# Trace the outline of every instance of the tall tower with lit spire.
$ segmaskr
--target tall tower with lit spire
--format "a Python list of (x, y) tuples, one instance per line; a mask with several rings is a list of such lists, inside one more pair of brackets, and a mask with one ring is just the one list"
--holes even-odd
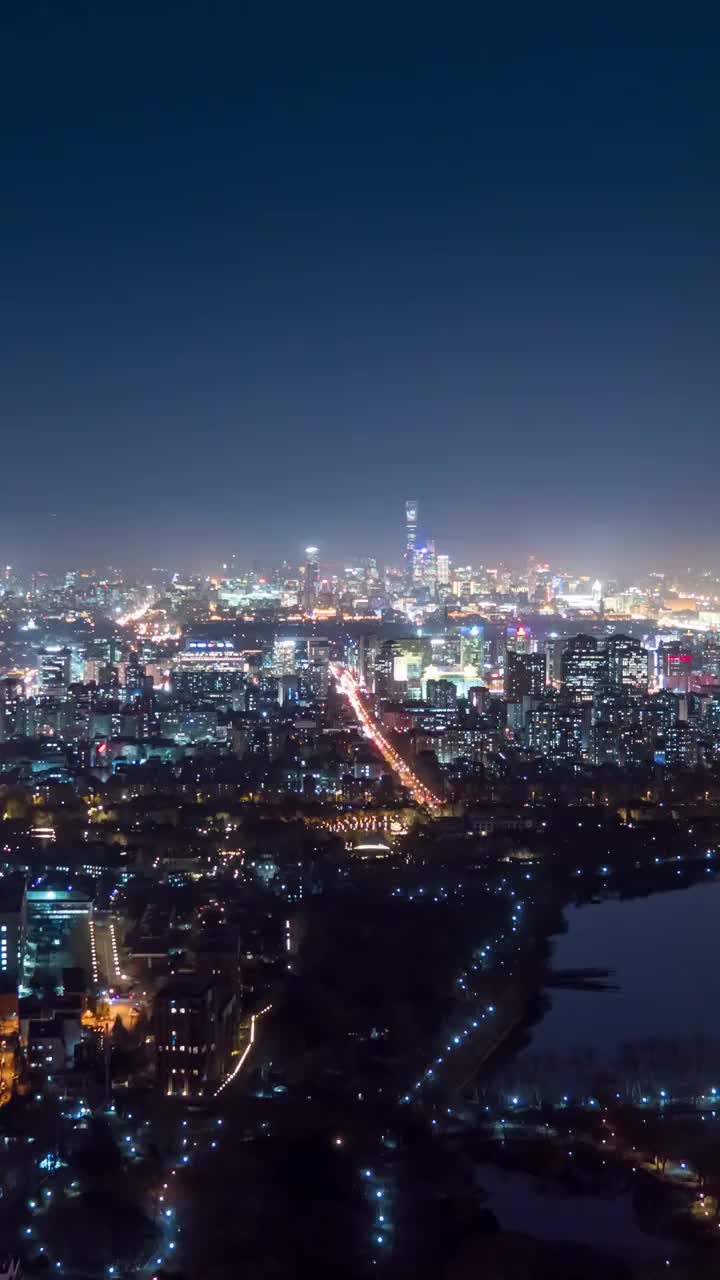
[(419, 505), (417, 500), (407, 500), (405, 506), (405, 549), (404, 558), (407, 578), (409, 583), (413, 581), (417, 544), (417, 540), (419, 513)]

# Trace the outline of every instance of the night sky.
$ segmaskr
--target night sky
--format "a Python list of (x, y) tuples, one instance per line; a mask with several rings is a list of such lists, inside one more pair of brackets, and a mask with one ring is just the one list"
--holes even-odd
[(3, 429), (0, 558), (21, 565), (159, 564), (214, 569), (223, 558), (295, 558), (310, 541), (332, 562), (354, 553), (400, 557), (404, 498), (419, 498), (426, 531), (457, 560), (524, 559), (528, 551), (601, 574), (684, 563), (718, 565), (720, 188), (720, 12), (716, 4), (571, 3), (273, 3), (8, 1), (0, 18), (0, 411)]

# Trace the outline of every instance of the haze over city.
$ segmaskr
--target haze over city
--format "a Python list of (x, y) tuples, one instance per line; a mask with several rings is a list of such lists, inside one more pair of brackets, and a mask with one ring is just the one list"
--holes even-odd
[(339, 6), (189, 4), (138, 6), (26, 4), (5, 15), (2, 48), (2, 375), (0, 382), (4, 471), (17, 479), (3, 494), (0, 541), (6, 561), (52, 565), (96, 559), (210, 569), (231, 550), (279, 560), (316, 541), (330, 558), (395, 554), (398, 501), (415, 493), (456, 560), (581, 557), (599, 575), (662, 565), (704, 567), (720, 549), (715, 522), (718, 255), (716, 13), (702, 5), (685, 24), (671, 5), (640, 8), (558, 6), (553, 18), (530, 4), (513, 13), (484, 6), (453, 6), (445, 22), (433, 6), (368, 7), (353, 16)]

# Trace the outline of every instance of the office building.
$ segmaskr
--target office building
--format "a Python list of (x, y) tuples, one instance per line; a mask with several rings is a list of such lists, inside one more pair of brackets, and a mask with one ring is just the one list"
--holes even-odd
[(283, 674), (278, 677), (277, 682), (277, 701), (282, 706), (289, 704), (295, 704), (299, 702), (301, 698), (301, 677), (294, 674)]
[(137, 652), (132, 651), (125, 666), (123, 695), (126, 702), (140, 701), (152, 692), (152, 679), (147, 676), (145, 666), (141, 662)]
[(527, 716), (528, 748), (554, 763), (579, 763), (582, 759), (589, 731), (588, 718), (581, 704), (550, 697), (536, 707), (530, 710)]
[(590, 736), (590, 763), (597, 768), (609, 764), (620, 764), (623, 748), (623, 731), (617, 724), (600, 721), (592, 726)]
[(509, 626), (506, 631), (505, 644), (505, 649), (506, 653), (529, 653), (533, 651), (535, 646), (532, 633), (528, 627), (521, 624), (516, 626)]
[(660, 668), (660, 682), (663, 689), (675, 692), (685, 693), (689, 692), (690, 679), (693, 668), (693, 657), (692, 652), (685, 642), (677, 641), (668, 641), (660, 644), (658, 650), (658, 656)]
[(172, 672), (171, 685), (173, 693), (182, 701), (195, 702), (207, 701), (229, 703), (235, 694), (243, 690), (246, 679), (240, 671), (216, 671), (211, 669), (179, 667)]
[(618, 634), (608, 638), (605, 648), (607, 660), (607, 676), (610, 687), (637, 689), (647, 691), (648, 685), (648, 652), (637, 639), (623, 634)]
[(328, 638), (321, 636), (308, 638), (306, 644), (307, 662), (311, 665), (317, 664), (328, 666), (330, 659), (330, 644)]
[(419, 512), (419, 506), (417, 500), (408, 500), (405, 505), (405, 558), (406, 575), (408, 582), (412, 582), (415, 572), (415, 564), (418, 534)]
[(435, 597), (437, 588), (437, 560), (434, 542), (430, 540), (427, 544), (417, 547), (414, 554), (413, 577), (415, 587), (423, 589), (431, 600)]
[(0, 742), (6, 741), (19, 731), (23, 715), (25, 701), (25, 687), (22, 679), (15, 676), (10, 676), (0, 680)]
[(606, 677), (606, 655), (600, 648), (596, 639), (590, 635), (580, 634), (566, 641), (561, 660), (561, 676), (563, 686), (576, 697), (583, 701), (591, 701), (596, 689), (600, 687)]
[(72, 927), (77, 923), (92, 920), (93, 910), (93, 900), (89, 895), (78, 889), (32, 888), (27, 891), (27, 910), (28, 928), (32, 929), (35, 924), (47, 921), (54, 924)]
[(310, 612), (316, 607), (319, 583), (319, 549), (314, 546), (310, 546), (305, 549), (306, 560), (304, 564), (300, 566), (300, 606), (304, 612)]
[(297, 641), (293, 638), (278, 638), (274, 640), (271, 659), (271, 672), (274, 677), (278, 677), (295, 674), (297, 667)]
[(460, 666), (469, 676), (474, 674), (475, 677), (482, 678), (484, 670), (485, 652), (485, 639), (482, 627), (474, 626), (460, 634), (460, 651), (459, 658)]
[(559, 689), (562, 683), (562, 672), (561, 668), (563, 651), (567, 642), (567, 637), (552, 634), (546, 639), (545, 648), (546, 670), (545, 676), (546, 684), (554, 688)]
[(27, 921), (27, 902), (25, 881), (22, 875), (9, 875), (0, 879), (0, 978), (17, 986), (21, 979)]
[(59, 696), (66, 694), (71, 680), (71, 662), (72, 656), (70, 648), (48, 647), (40, 650), (38, 656), (39, 678), (40, 689), (43, 694)]
[(657, 738), (654, 760), (656, 764), (668, 766), (680, 766), (691, 768), (697, 766), (698, 752), (697, 736), (693, 727), (686, 723), (679, 723), (668, 728), (666, 732)]
[(252, 665), (258, 651), (237, 648), (233, 639), (211, 640), (194, 639), (189, 641), (174, 661), (171, 677), (173, 687), (182, 683), (181, 676), (194, 672), (212, 672), (233, 673), (239, 676), (244, 675)]
[(472, 709), (480, 714), (485, 714), (489, 707), (491, 695), (489, 690), (486, 686), (480, 685), (473, 685), (467, 689), (467, 697), (469, 705)]
[(441, 678), (439, 679), (427, 679), (426, 684), (426, 700), (432, 707), (453, 707), (457, 701), (457, 685), (450, 680)]
[(504, 695), (509, 702), (520, 702), (524, 697), (541, 698), (545, 688), (545, 654), (517, 652), (509, 650), (506, 655), (504, 674)]
[(165, 1094), (184, 1097), (208, 1097), (220, 1083), (230, 1067), (237, 1011), (235, 994), (224, 983), (213, 977), (184, 975), (171, 980), (156, 996), (154, 1011), (158, 1086)]

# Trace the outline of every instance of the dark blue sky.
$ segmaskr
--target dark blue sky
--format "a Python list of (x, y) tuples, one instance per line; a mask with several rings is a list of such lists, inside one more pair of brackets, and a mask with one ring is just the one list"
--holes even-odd
[(0, 411), (3, 427), (0, 556), (19, 563), (186, 563), (213, 568), (228, 553), (294, 557), (307, 542), (318, 542), (327, 561), (357, 553), (400, 554), (403, 499), (417, 495), (441, 550), (478, 560), (538, 553), (598, 572), (669, 563), (716, 563), (720, 546), (717, 524), (720, 87), (716, 69), (720, 17), (714, 4), (435, 4), (137, 3), (23, 2), (4, 6), (0, 44)]

